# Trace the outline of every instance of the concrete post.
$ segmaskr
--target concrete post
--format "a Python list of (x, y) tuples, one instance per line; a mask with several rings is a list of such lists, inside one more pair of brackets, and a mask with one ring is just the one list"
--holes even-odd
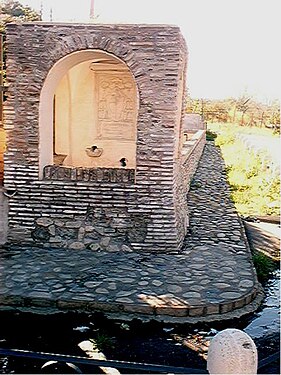
[(250, 337), (243, 331), (236, 329), (225, 329), (217, 334), (211, 341), (208, 353), (207, 364), (207, 368), (210, 374), (257, 374), (257, 362), (258, 362), (256, 345)]

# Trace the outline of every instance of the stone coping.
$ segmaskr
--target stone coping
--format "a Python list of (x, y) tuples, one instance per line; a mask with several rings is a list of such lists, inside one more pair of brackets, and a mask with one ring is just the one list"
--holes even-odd
[(192, 134), (192, 138), (190, 140), (186, 140), (183, 144), (182, 155), (182, 164), (185, 164), (188, 160), (190, 156), (202, 138), (205, 137), (206, 131), (207, 130), (197, 130), (196, 132)]
[[(39, 25), (52, 27), (57, 26), (82, 26), (80, 27), (87, 26), (92, 26), (92, 28), (108, 28), (106, 27), (115, 28), (125, 28), (123, 27), (129, 28), (133, 27), (150, 28), (162, 28), (169, 29), (171, 28), (176, 29), (180, 29), (179, 25), (174, 24), (156, 23), (116, 23), (112, 22), (104, 23), (80, 22), (58, 22), (38, 21), (32, 22), (34, 21), (30, 22), (25, 22), (21, 23), (24, 25), (34, 26)], [(15, 25), (19, 25), (16, 23), (8, 23), (7, 25), (8, 27), (12, 27)]]

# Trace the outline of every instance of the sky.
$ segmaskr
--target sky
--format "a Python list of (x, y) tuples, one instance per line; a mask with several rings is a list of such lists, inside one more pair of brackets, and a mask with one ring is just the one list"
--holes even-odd
[[(187, 78), (188, 89), (191, 97), (196, 98), (221, 99), (229, 97), (237, 97), (247, 93), (258, 100), (265, 102), (280, 98), (281, 77), (280, 73), (281, 61), (279, 52), (281, 31), (280, 22), (280, 16), (281, 0), (94, 0), (95, 22), (104, 23), (137, 23), (174, 24), (179, 26), (186, 40), (189, 52), (189, 58)], [(19, 0), (24, 5), (28, 5), (39, 11), (43, 2), (43, 21), (50, 21), (50, 9), (52, 9), (52, 20), (58, 22), (89, 22), (91, 0)]]

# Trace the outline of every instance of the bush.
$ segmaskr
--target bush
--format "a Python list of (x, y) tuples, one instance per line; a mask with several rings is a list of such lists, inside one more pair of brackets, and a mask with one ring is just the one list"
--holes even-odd
[(273, 170), (267, 169), (266, 155), (259, 151), (258, 154), (251, 151), (236, 137), (236, 133), (257, 134), (266, 135), (270, 138), (273, 137), (271, 129), (264, 129), (243, 127), (230, 123), (225, 124), (219, 123), (208, 124), (208, 131), (211, 135), (216, 133), (215, 144), (220, 147), (226, 166), (226, 171), (232, 192), (232, 198), (239, 214), (247, 216), (280, 215), (280, 176)]
[(207, 130), (206, 133), (206, 140), (209, 141), (215, 140), (217, 138), (217, 134), (209, 130)]
[(95, 338), (91, 338), (90, 340), (92, 343), (94, 348), (98, 351), (103, 352), (109, 349), (110, 349), (114, 348), (115, 344), (115, 339), (109, 336), (105, 333), (98, 333)]
[(249, 150), (239, 139), (230, 144), (229, 130), (226, 130), (227, 136), (221, 138), (220, 146), (225, 163), (228, 179), (232, 192), (231, 196), (235, 204), (237, 210), (239, 214), (247, 216), (268, 215), (279, 215), (280, 207), (280, 176), (273, 171), (268, 170), (262, 161), (260, 156)]
[(275, 263), (268, 257), (264, 254), (259, 252), (255, 252), (252, 257), (254, 265), (256, 269), (258, 280), (262, 283), (263, 283), (268, 280), (268, 279), (276, 269), (277, 268)]

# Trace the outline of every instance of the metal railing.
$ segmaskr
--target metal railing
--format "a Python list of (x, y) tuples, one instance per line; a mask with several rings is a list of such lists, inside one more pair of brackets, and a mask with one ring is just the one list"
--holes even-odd
[[(35, 359), (45, 361), (55, 361), (59, 363), (69, 363), (77, 365), (81, 365), (103, 367), (118, 368), (116, 369), (138, 370), (144, 372), (162, 373), (179, 374), (208, 374), (208, 371), (204, 369), (198, 369), (182, 367), (169, 366), (154, 364), (143, 363), (113, 360), (103, 360), (93, 359), (77, 356), (73, 356), (60, 354), (37, 352), (14, 349), (6, 349), (0, 348), (0, 356), (17, 357)], [(258, 370), (260, 370), (280, 359), (280, 353), (277, 352), (258, 362)]]
[(144, 363), (132, 362), (113, 360), (103, 360), (91, 359), (78, 356), (74, 356), (58, 354), (37, 352), (23, 350), (13, 349), (4, 349), (0, 348), (0, 356), (9, 356), (16, 357), (29, 358), (46, 361), (56, 361), (62, 363), (70, 363), (78, 365), (82, 365), (114, 368), (121, 369), (133, 370), (134, 371), (138, 370), (144, 372), (162, 373), (187, 374), (208, 374), (208, 370), (182, 367), (178, 367)]

